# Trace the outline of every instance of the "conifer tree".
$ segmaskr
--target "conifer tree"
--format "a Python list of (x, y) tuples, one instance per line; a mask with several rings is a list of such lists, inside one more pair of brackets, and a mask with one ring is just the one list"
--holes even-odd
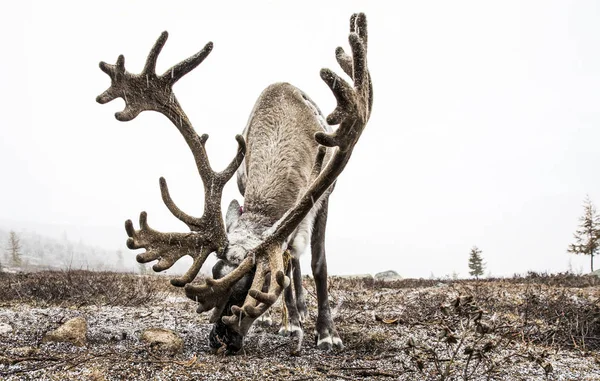
[(594, 272), (594, 265), (593, 261), (594, 257), (597, 253), (600, 246), (600, 217), (597, 212), (595, 207), (589, 197), (587, 195), (583, 205), (584, 207), (584, 214), (579, 218), (580, 224), (574, 234), (575, 243), (569, 245), (568, 252), (574, 254), (581, 254), (590, 256), (591, 271)]
[(10, 231), (9, 236), (7, 250), (9, 259), (13, 266), (21, 266), (21, 245), (19, 236), (14, 231)]
[(469, 274), (477, 279), (484, 273), (485, 266), (482, 259), (482, 251), (475, 246), (471, 250), (469, 258), (469, 270), (470, 268)]

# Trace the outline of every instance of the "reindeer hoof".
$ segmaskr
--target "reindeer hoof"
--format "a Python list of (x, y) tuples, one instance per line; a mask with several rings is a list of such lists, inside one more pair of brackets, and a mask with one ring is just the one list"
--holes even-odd
[(266, 316), (263, 314), (256, 320), (255, 324), (262, 327), (270, 327), (273, 325), (273, 321), (271, 317), (270, 316)]
[(329, 322), (321, 324), (317, 323), (317, 329), (315, 332), (315, 339), (317, 348), (324, 350), (330, 350), (333, 348), (340, 350), (344, 348), (343, 343), (336, 330), (334, 327), (333, 322), (329, 321)]
[(317, 335), (317, 348), (319, 349), (328, 351), (332, 349), (332, 340), (330, 336), (325, 337), (321, 338), (319, 337), (321, 336)]
[(278, 334), (281, 336), (290, 337), (288, 336), (296, 337), (300, 337), (303, 335), (302, 328), (301, 326), (293, 324), (289, 324), (286, 328), (286, 326), (282, 326), (279, 331)]
[(344, 348), (343, 342), (339, 336), (331, 336), (321, 337), (317, 334), (317, 342), (316, 344), (318, 349), (328, 351), (333, 349), (334, 348), (340, 350)]

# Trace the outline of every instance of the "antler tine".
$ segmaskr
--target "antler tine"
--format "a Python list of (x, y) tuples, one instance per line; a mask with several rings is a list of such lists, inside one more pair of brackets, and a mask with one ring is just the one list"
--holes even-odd
[(350, 23), (350, 33), (358, 33), (362, 40), (366, 51), (368, 44), (367, 20), (364, 13), (356, 13), (351, 16)]
[(173, 201), (164, 178), (160, 179), (161, 194), (166, 207), (190, 228), (191, 233), (161, 233), (150, 228), (146, 222), (146, 213), (140, 215), (140, 230), (135, 230), (131, 221), (126, 221), (126, 229), (129, 236), (128, 244), (130, 248), (146, 248), (146, 252), (137, 256), (139, 262), (160, 261), (152, 267), (156, 271), (161, 271), (170, 267), (181, 257), (189, 255), (194, 258), (194, 263), (184, 276), (172, 280), (173, 285), (182, 286), (192, 281), (209, 254), (214, 251), (222, 252), (227, 245), (227, 238), (220, 205), (223, 188), (242, 161), (245, 154), (245, 142), (241, 136), (236, 137), (239, 147), (237, 153), (229, 166), (221, 172), (216, 172), (211, 168), (205, 148), (208, 135), (198, 136), (172, 91), (172, 85), (200, 64), (212, 51), (213, 46), (210, 41), (199, 52), (175, 65), (160, 76), (156, 75), (156, 65), (158, 57), (168, 38), (168, 32), (163, 32), (150, 50), (141, 74), (134, 74), (126, 71), (124, 57), (120, 55), (115, 66), (100, 62), (100, 69), (111, 77), (111, 86), (96, 99), (100, 103), (106, 103), (118, 97), (125, 99), (125, 110), (114, 114), (119, 121), (130, 121), (143, 111), (149, 110), (162, 113), (176, 126), (184, 138), (194, 157), (198, 171), (204, 184), (205, 198), (204, 213), (199, 219), (182, 211)]
[(203, 49), (194, 55), (181, 62), (167, 70), (163, 75), (163, 77), (170, 77), (171, 85), (175, 83), (181, 78), (195, 68), (209, 55), (213, 48), (213, 42), (208, 42)]
[(345, 53), (344, 49), (342, 47), (338, 47), (335, 52), (336, 56), (336, 60), (343, 70), (345, 74), (352, 78), (353, 75), (353, 64), (352, 59), (349, 55)]
[[(340, 124), (352, 111), (350, 108), (352, 104), (352, 98), (354, 90), (345, 80), (329, 69), (322, 69), (320, 73), (322, 79), (331, 89), (337, 101), (337, 105), (335, 109), (331, 114), (327, 116), (327, 122), (331, 125)], [(335, 132), (332, 136), (323, 132), (319, 132), (315, 137), (319, 143), (327, 147), (333, 147), (337, 146), (344, 150), (347, 150), (347, 146), (341, 146), (339, 142), (335, 139)]]
[(219, 173), (220, 178), (221, 176), (222, 181), (226, 182), (230, 180), (233, 175), (234, 175), (241, 164), (244, 158), (246, 150), (246, 144), (243, 136), (238, 134), (234, 137), (238, 143), (238, 151), (235, 157), (230, 163), (223, 171)]
[(160, 190), (161, 188), (161, 194), (163, 201), (171, 213), (177, 218), (183, 222), (193, 231), (198, 230), (201, 219), (191, 216), (184, 212), (175, 204), (170, 195), (166, 181), (165, 177), (161, 177), (159, 180)]
[(201, 269), (202, 266), (212, 251), (208, 247), (204, 247), (200, 249), (200, 254), (194, 257), (193, 264), (183, 276), (177, 278), (171, 279), (170, 283), (174, 286), (179, 287), (183, 287), (187, 284), (192, 282), (196, 277)]
[(355, 19), (355, 31), (360, 38), (360, 42), (364, 48), (364, 60), (365, 76), (363, 86), (364, 86), (363, 91), (368, 92), (364, 95), (368, 98), (368, 112), (367, 119), (369, 118), (372, 109), (373, 97), (372, 81), (367, 66), (366, 54), (368, 50), (368, 34), (367, 21), (366, 17), (363, 13), (359, 13)]
[(163, 31), (157, 40), (149, 53), (144, 67), (141, 74), (145, 74), (149, 75), (152, 74), (156, 74), (155, 70), (156, 68), (157, 59), (168, 38), (168, 31)]

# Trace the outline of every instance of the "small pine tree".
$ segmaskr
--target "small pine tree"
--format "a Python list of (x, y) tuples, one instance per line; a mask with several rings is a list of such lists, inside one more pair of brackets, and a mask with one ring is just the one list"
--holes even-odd
[(580, 224), (574, 235), (576, 242), (569, 245), (568, 252), (574, 254), (590, 255), (591, 265), (591, 271), (594, 272), (594, 265), (593, 261), (594, 257), (597, 253), (600, 246), (600, 217), (597, 212), (595, 207), (589, 197), (587, 195), (583, 205), (584, 207), (584, 214), (579, 218)]
[(14, 231), (10, 231), (9, 236), (7, 248), (8, 255), (9, 259), (13, 266), (20, 266), (22, 262), (21, 259), (21, 245), (19, 236)]
[(482, 251), (475, 246), (471, 250), (469, 258), (469, 263), (468, 265), (470, 270), (469, 273), (471, 276), (475, 276), (477, 280), (484, 272), (485, 266), (481, 257)]

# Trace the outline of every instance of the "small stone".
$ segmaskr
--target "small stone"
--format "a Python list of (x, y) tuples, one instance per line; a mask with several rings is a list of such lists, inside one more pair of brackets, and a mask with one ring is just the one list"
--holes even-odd
[(41, 342), (69, 342), (77, 346), (84, 346), (86, 342), (87, 326), (86, 320), (82, 317), (77, 317), (67, 321), (61, 326), (55, 330), (47, 333)]
[(13, 330), (12, 326), (6, 323), (0, 323), (0, 335), (3, 335), (11, 333)]
[(25, 347), (18, 347), (11, 350), (12, 354), (21, 357), (26, 357), (30, 356), (36, 352), (36, 348), (27, 346)]
[(160, 352), (165, 352), (171, 354), (175, 354), (180, 353), (183, 349), (183, 340), (174, 332), (170, 330), (162, 328), (149, 328), (142, 333), (141, 340), (149, 344), (152, 350), (156, 350)]
[(90, 375), (90, 379), (93, 381), (106, 381), (105, 375), (106, 373), (101, 370), (97, 369), (93, 369)]

